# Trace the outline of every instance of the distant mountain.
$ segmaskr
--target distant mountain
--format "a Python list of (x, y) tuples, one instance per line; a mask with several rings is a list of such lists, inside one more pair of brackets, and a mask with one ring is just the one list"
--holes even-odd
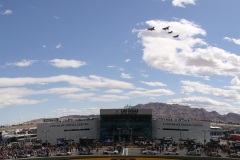
[(147, 104), (139, 104), (135, 106), (131, 106), (131, 108), (142, 109), (152, 109), (153, 118), (157, 119), (158, 118), (183, 119), (202, 120), (206, 121), (223, 122), (239, 123), (240, 121), (240, 115), (235, 113), (229, 113), (225, 115), (222, 115), (215, 111), (209, 112), (202, 108), (192, 108), (188, 106), (180, 105), (176, 104), (156, 103), (149, 103)]
[(100, 115), (95, 115), (91, 114), (93, 115), (72, 115), (64, 116), (59, 118), (60, 121), (75, 120), (85, 119), (92, 118), (98, 118), (99, 116)]
[[(58, 118), (59, 121), (71, 121), (84, 119), (93, 118), (97, 118), (100, 116), (98, 115), (66, 115), (68, 116), (63, 116)], [(43, 123), (44, 121), (44, 119), (52, 119), (50, 118), (38, 118), (40, 119), (36, 119), (22, 123), (25, 124), (34, 124)]]
[[(156, 103), (150, 103), (146, 104), (139, 104), (135, 106), (128, 106), (123, 108), (147, 109), (152, 109), (153, 118), (156, 119), (160, 118), (171, 119), (179, 119), (196, 120), (211, 121), (218, 122), (222, 122), (227, 123), (225, 122), (236, 123), (240, 123), (240, 115), (235, 113), (229, 113), (225, 115), (222, 115), (215, 111), (209, 112), (204, 109), (200, 108), (192, 108), (188, 106), (180, 105), (176, 104)], [(97, 118), (100, 116), (98, 115), (69, 115), (67, 116), (59, 117), (59, 121), (67, 121), (84, 119), (91, 118)], [(23, 124), (28, 124), (33, 123), (35, 124), (43, 122), (43, 118), (39, 119), (38, 119), (26, 122)]]

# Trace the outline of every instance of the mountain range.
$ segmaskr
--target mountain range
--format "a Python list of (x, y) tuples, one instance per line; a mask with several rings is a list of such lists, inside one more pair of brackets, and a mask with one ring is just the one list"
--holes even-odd
[[(209, 112), (202, 108), (192, 108), (189, 106), (182, 105), (176, 104), (156, 103), (149, 103), (145, 104), (140, 104), (133, 106), (127, 106), (123, 108), (145, 109), (152, 109), (152, 113), (153, 119), (160, 119), (158, 118), (167, 119), (177, 119), (194, 120), (198, 120), (215, 122), (234, 123), (239, 123), (240, 121), (240, 115), (235, 113), (229, 113), (225, 115), (221, 115), (216, 111)], [(88, 118), (97, 118), (100, 116), (98, 115), (70, 115), (66, 116), (60, 117), (59, 118), (60, 121), (85, 119)], [(24, 123), (42, 123), (44, 119), (38, 119), (30, 121)]]
[(156, 119), (160, 118), (171, 119), (181, 119), (196, 120), (211, 121), (215, 122), (234, 123), (239, 123), (240, 121), (240, 115), (235, 113), (230, 113), (223, 115), (220, 114), (216, 111), (209, 112), (202, 108), (192, 108), (188, 106), (176, 104), (156, 103), (150, 103), (146, 104), (139, 104), (135, 106), (130, 107), (132, 108), (141, 109), (152, 109), (153, 118)]

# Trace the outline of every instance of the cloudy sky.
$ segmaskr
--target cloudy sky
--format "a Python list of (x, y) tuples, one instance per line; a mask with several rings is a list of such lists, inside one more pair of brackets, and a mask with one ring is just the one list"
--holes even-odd
[[(223, 115), (231, 112), (240, 113), (239, 101), (240, 97), (239, 91), (240, 87), (240, 41), (239, 0), (157, 0), (120, 0), (116, 1), (110, 0), (44, 0), (38, 1), (20, 0), (1, 0), (0, 5), (0, 113), (0, 125), (15, 124), (38, 118), (52, 118), (67, 115), (77, 114), (81, 115), (98, 114), (100, 108), (122, 108), (127, 105), (134, 105), (155, 102), (188, 105), (193, 108), (203, 108), (209, 111), (216, 111)], [(154, 30), (147, 30), (154, 26)], [(169, 26), (168, 30), (162, 29)]]

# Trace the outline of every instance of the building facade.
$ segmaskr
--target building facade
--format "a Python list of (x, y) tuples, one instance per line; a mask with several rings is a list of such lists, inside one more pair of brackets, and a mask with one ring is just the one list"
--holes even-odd
[(163, 137), (172, 137), (173, 141), (178, 142), (182, 141), (183, 142), (191, 139), (204, 144), (205, 143), (210, 141), (210, 124), (209, 122), (195, 121), (183, 121), (185, 120), (180, 121), (176, 121), (169, 119), (158, 119), (153, 121), (153, 139), (157, 140), (161, 140), (165, 138)]
[(62, 122), (58, 122), (42, 123), (37, 125), (37, 138), (43, 142), (47, 142), (52, 144), (56, 144), (58, 139), (62, 139), (74, 141), (74, 142), (78, 143), (80, 138), (85, 137), (89, 139), (99, 139), (99, 123), (100, 125), (99, 119), (85, 119), (87, 120), (78, 121)]
[(134, 141), (139, 137), (144, 137), (147, 139), (152, 139), (152, 110), (150, 109), (101, 109), (100, 112), (100, 140), (102, 141), (107, 140), (116, 141)]
[(198, 142), (205, 143), (210, 141), (210, 122), (184, 121), (176, 121), (164, 119), (152, 120), (152, 109), (137, 109), (129, 108), (127, 109), (100, 109), (100, 117), (96, 119), (88, 119), (79, 121), (63, 122), (47, 121), (49, 122), (38, 124), (37, 127), (37, 138), (43, 142), (48, 142), (52, 144), (56, 144), (58, 139), (72, 140), (77, 143), (79, 142), (79, 139), (83, 137), (94, 140), (99, 140), (102, 142), (108, 141), (113, 142), (126, 141), (130, 141), (134, 142), (140, 138), (156, 142), (160, 141), (166, 137), (170, 137), (177, 143), (188, 139), (192, 139)]

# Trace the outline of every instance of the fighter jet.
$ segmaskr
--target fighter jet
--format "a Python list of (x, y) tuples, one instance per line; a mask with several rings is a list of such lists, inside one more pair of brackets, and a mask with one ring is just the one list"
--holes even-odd
[(170, 31), (168, 33), (170, 34), (174, 31)]
[(167, 26), (167, 27), (161, 29), (165, 30), (169, 30), (169, 27), (171, 26)]
[(173, 36), (173, 38), (178, 38), (179, 36), (180, 35), (177, 35)]
[(151, 31), (155, 30), (155, 27), (152, 27), (150, 28), (147, 29)]

